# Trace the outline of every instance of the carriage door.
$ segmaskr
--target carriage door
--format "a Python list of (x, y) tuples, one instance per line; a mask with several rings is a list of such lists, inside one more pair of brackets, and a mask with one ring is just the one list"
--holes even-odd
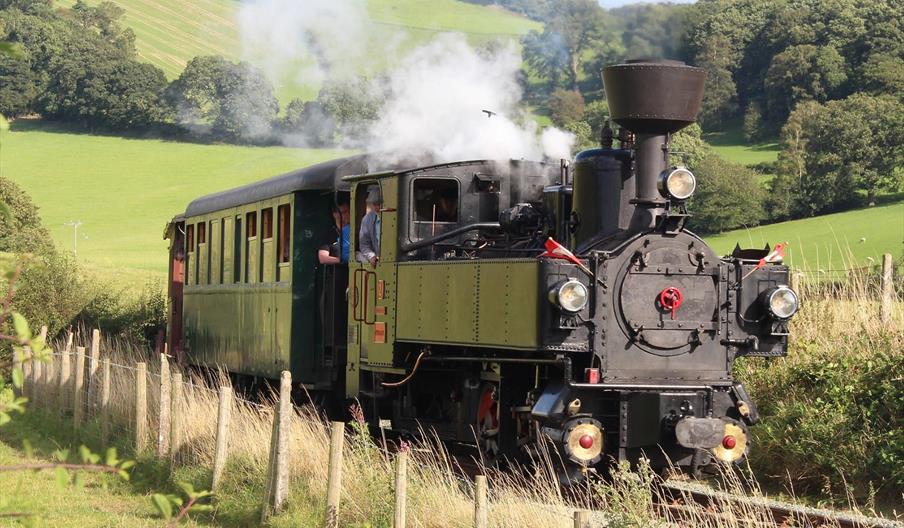
[[(368, 370), (392, 370), (393, 357), (396, 267), (397, 225), (397, 179), (385, 178), (378, 181), (358, 182), (353, 189), (352, 200), (352, 256), (356, 260), (349, 263), (350, 281), (349, 293), (347, 387), (347, 396), (357, 395), (361, 366)], [(378, 213), (380, 220), (380, 250), (376, 265), (360, 262), (357, 257), (361, 252), (360, 228), (366, 212), (366, 197), (375, 187), (380, 189), (383, 203)]]
[(169, 353), (177, 358), (179, 363), (183, 363), (181, 346), (182, 336), (183, 294), (184, 285), (186, 257), (185, 246), (185, 226), (184, 221), (174, 221), (167, 226), (166, 237), (170, 240), (168, 284), (168, 298), (169, 312), (167, 320), (167, 341)]

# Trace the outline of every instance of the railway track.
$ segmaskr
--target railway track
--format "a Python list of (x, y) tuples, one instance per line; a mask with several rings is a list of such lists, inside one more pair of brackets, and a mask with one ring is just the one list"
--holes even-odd
[(659, 485), (658, 494), (660, 499), (658, 503), (664, 517), (681, 525), (700, 524), (701, 517), (707, 517), (715, 521), (721, 518), (734, 521), (729, 525), (752, 526), (770, 526), (804, 528), (904, 528), (904, 523), (896, 521), (784, 503), (761, 497), (742, 496), (687, 484), (666, 482)]

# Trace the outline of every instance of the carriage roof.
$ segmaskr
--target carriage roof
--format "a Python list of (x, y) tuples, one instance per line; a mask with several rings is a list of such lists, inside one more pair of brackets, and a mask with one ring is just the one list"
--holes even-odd
[(357, 155), (328, 161), (238, 187), (200, 197), (190, 202), (185, 211), (185, 217), (195, 216), (238, 206), (287, 194), (295, 191), (312, 190), (330, 191), (347, 189), (350, 185), (341, 179), (346, 175), (367, 173), (366, 155)]

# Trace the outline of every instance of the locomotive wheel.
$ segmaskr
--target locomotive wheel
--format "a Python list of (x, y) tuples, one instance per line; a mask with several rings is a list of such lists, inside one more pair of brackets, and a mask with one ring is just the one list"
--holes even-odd
[(484, 383), (480, 391), (480, 396), (478, 400), (476, 431), (477, 435), (477, 442), (481, 452), (481, 457), (488, 461), (493, 461), (499, 454), (498, 438), (499, 430), (499, 419), (498, 386), (493, 383)]

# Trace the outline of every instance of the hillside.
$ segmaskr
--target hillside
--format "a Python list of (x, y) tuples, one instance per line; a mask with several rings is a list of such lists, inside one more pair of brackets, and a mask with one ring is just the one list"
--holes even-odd
[(704, 140), (711, 145), (717, 154), (728, 160), (745, 165), (755, 165), (761, 163), (771, 163), (777, 160), (780, 149), (777, 139), (769, 140), (758, 143), (750, 143), (744, 138), (741, 121), (737, 120), (726, 124), (723, 131), (707, 133), (703, 135)]
[(706, 240), (721, 254), (729, 254), (738, 242), (743, 247), (760, 247), (786, 241), (790, 243), (786, 256), (786, 262), (794, 267), (829, 272), (835, 270), (878, 263), (883, 253), (891, 252), (896, 259), (900, 257), (904, 248), (904, 200), (891, 204), (757, 227), (747, 230), (741, 229), (710, 237)]
[(73, 221), (82, 221), (78, 234), (78, 257), (93, 266), (120, 275), (124, 270), (129, 279), (141, 281), (150, 274), (160, 278), (165, 270), (165, 242), (162, 235), (166, 222), (184, 209), (188, 202), (197, 196), (235, 186), (343, 155), (342, 151), (323, 149), (295, 149), (276, 147), (241, 147), (226, 145), (211, 145), (78, 134), (48, 126), (19, 120), (10, 131), (3, 133), (1, 175), (16, 182), (32, 195), (39, 207), (43, 220), (60, 248), (73, 249), (73, 229), (63, 224)]
[[(241, 58), (242, 52), (237, 18), (240, 2), (228, 0), (115, 0), (125, 11), (123, 23), (134, 30), (139, 57), (160, 67), (170, 80), (176, 78), (191, 58), (203, 55), (221, 55), (235, 59)], [(498, 8), (481, 6), (453, 0), (367, 0), (367, 11), (371, 24), (369, 36), (373, 44), (391, 42), (402, 52), (428, 41), (442, 32), (457, 32), (466, 34), (470, 42), (475, 45), (499, 38), (514, 38), (540, 27), (538, 23)], [(298, 72), (286, 72), (283, 79), (272, 79), (283, 102), (294, 96), (313, 98), (319, 86), (298, 79)], [(388, 56), (375, 51), (360, 64), (353, 65), (356, 71), (374, 73), (391, 64), (399, 56)], [(385, 45), (373, 45), (368, 49), (383, 50)], [(62, 5), (74, 5), (74, 0), (63, 0)], [(87, 0), (92, 4), (100, 0)]]

